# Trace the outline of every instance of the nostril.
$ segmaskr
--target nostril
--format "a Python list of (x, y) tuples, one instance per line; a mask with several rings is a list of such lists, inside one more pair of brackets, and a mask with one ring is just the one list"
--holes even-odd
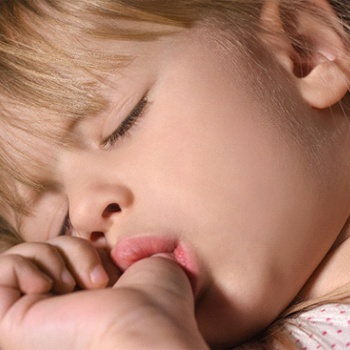
[(91, 233), (90, 238), (91, 242), (96, 243), (102, 241), (100, 240), (105, 238), (105, 236), (103, 232), (95, 231)]
[(113, 213), (117, 213), (122, 211), (120, 207), (117, 203), (111, 203), (113, 204), (109, 204), (104, 211), (103, 216), (104, 217), (109, 216), (109, 214)]

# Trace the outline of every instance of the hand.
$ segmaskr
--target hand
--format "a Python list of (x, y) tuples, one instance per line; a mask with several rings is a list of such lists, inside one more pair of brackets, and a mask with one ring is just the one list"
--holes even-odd
[[(26, 289), (23, 293), (44, 293), (50, 291), (54, 293), (63, 293), (70, 292), (77, 287), (83, 289), (91, 289), (105, 287), (110, 279), (114, 283), (121, 274), (108, 257), (109, 254), (105, 251), (98, 251), (86, 240), (68, 236), (63, 236), (44, 242), (33, 242), (19, 244), (9, 249), (0, 255), (0, 266), (2, 273), (0, 277), (0, 283), (4, 282), (10, 285), (17, 283), (23, 284)], [(41, 289), (41, 283), (37, 284), (37, 275), (41, 273), (46, 281), (47, 288)], [(110, 274), (106, 274), (106, 268)]]
[[(175, 262), (155, 257), (143, 260), (130, 267), (112, 288), (100, 290), (91, 289), (107, 283), (95, 284), (91, 278), (91, 272), (99, 263), (99, 258), (91, 247), (77, 248), (77, 242), (63, 240), (52, 246), (43, 248), (40, 243), (27, 243), (9, 250), (6, 254), (0, 256), (0, 269), (3, 273), (0, 277), (0, 348), (5, 349), (75, 349), (162, 348), (171, 346), (180, 349), (206, 348), (206, 345), (198, 331), (194, 316), (193, 298), (189, 282), (183, 271)], [(71, 293), (76, 282), (83, 288), (90, 288), (88, 290)], [(70, 273), (75, 283), (69, 282), (69, 278), (61, 278), (66, 272)], [(34, 254), (41, 247), (45, 253)], [(56, 296), (57, 292), (65, 295)]]
[[(72, 292), (77, 289), (93, 289), (105, 287), (109, 281), (112, 282), (117, 280), (121, 273), (113, 264), (107, 252), (103, 251), (98, 252), (88, 241), (73, 237), (66, 236), (53, 239), (44, 243), (21, 243), (9, 249), (0, 255), (0, 319), (4, 325), (8, 314), (21, 303), (25, 306), (32, 298), (33, 302), (40, 299), (45, 295), (55, 295)], [(17, 338), (15, 329), (7, 335), (1, 332), (0, 341), (0, 349), (12, 348), (6, 343), (6, 339)], [(109, 271), (107, 275), (105, 269)]]
[(151, 257), (137, 262), (127, 269), (113, 288), (115, 304), (115, 321), (111, 323), (111, 327), (106, 337), (97, 338), (92, 349), (97, 349), (101, 347), (101, 339), (105, 339), (103, 349), (205, 349), (209, 349), (198, 329), (194, 312), (194, 299), (191, 286), (188, 278), (182, 269), (175, 261), (162, 257)]

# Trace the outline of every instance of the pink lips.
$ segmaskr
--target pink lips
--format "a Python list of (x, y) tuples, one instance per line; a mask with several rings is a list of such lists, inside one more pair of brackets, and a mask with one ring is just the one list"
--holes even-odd
[(198, 277), (199, 273), (198, 265), (194, 256), (184, 244), (180, 243), (175, 239), (171, 239), (151, 236), (140, 236), (138, 237), (128, 237), (120, 240), (112, 250), (111, 252), (111, 256), (113, 260), (122, 270), (126, 270), (130, 266), (137, 261), (157, 254), (168, 253), (173, 254), (175, 260), (185, 271), (191, 283), (194, 293), (196, 294), (198, 290)]

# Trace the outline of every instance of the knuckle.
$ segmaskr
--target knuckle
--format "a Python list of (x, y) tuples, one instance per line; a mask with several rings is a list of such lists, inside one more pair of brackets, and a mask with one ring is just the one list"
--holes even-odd
[(49, 244), (42, 242), (25, 242), (27, 243), (22, 243), (10, 249), (3, 253), (5, 255), (21, 255), (25, 256), (29, 254), (29, 253), (33, 253), (34, 254), (38, 252), (46, 254), (52, 252), (53, 250), (53, 246), (52, 248)]
[(32, 266), (31, 260), (19, 254), (10, 254), (8, 255), (1, 255), (0, 257), (0, 261), (1, 271), (3, 272), (12, 270), (13, 271), (18, 270), (22, 270)]
[(94, 264), (99, 260), (99, 256), (96, 248), (88, 241), (84, 239), (76, 237), (66, 236), (58, 237), (51, 241), (52, 244), (58, 247), (58, 249), (66, 260), (69, 261), (75, 265), (82, 266)]
[(59, 266), (63, 265), (63, 260), (61, 255), (55, 247), (47, 243), (43, 242), (32, 242), (28, 243), (24, 243), (15, 250), (8, 254), (8, 256), (14, 256), (19, 262), (25, 260), (29, 260), (39, 265), (52, 265)]
[(91, 243), (85, 239), (79, 238), (80, 237), (68, 236), (61, 236), (53, 239), (49, 241), (51, 244), (61, 246), (73, 246), (77, 248), (78, 248), (82, 247), (84, 249), (88, 249), (92, 247)]
[(4, 254), (0, 256), (0, 262), (3, 263), (15, 265), (23, 265), (27, 260), (26, 258), (21, 255), (13, 253), (11, 254)]
[(45, 243), (35, 243), (38, 245), (34, 248), (36, 252), (39, 252), (39, 254), (34, 254), (34, 259), (37, 260), (43, 260), (43, 261), (55, 259), (60, 259), (60, 255), (56, 248), (53, 246), (49, 244)]

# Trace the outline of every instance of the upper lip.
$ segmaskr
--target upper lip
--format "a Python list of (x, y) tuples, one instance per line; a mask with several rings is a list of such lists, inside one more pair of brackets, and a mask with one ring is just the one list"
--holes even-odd
[(198, 264), (193, 252), (182, 242), (175, 238), (154, 236), (132, 236), (130, 237), (125, 237), (119, 240), (111, 252), (111, 258), (122, 271), (124, 271), (130, 266), (137, 261), (157, 254), (166, 253), (172, 253), (176, 262), (181, 266), (187, 275), (191, 283), (195, 296), (199, 290), (199, 269)]
[(165, 253), (171, 253), (175, 250), (178, 245), (178, 241), (176, 239), (156, 237), (152, 236), (133, 236), (120, 239), (112, 250), (111, 253), (112, 258), (117, 265), (120, 269), (125, 270), (130, 266), (137, 261), (151, 256), (156, 254)]

